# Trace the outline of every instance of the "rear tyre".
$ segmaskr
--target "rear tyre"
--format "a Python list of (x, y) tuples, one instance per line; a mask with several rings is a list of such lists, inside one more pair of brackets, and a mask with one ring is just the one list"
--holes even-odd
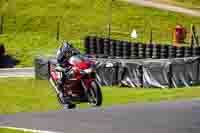
[(72, 109), (76, 108), (76, 104), (71, 103), (70, 102), (67, 106), (68, 109)]
[(97, 106), (101, 106), (102, 102), (102, 93), (100, 87), (97, 83), (96, 81), (92, 81), (91, 85), (91, 89), (90, 87), (88, 94), (89, 92), (88, 97), (89, 101), (91, 105)]

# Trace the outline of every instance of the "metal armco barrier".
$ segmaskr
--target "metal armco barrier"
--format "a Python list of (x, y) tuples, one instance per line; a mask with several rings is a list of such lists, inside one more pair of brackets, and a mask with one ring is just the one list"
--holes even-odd
[[(200, 83), (200, 76), (199, 71), (200, 67), (200, 57), (189, 57), (185, 58), (163, 59), (150, 59), (146, 60), (138, 59), (117, 59), (95, 58), (90, 58), (95, 61), (97, 66), (97, 79), (101, 85), (106, 86), (114, 86), (119, 85), (131, 87), (145, 87), (150, 88), (148, 87), (165, 88), (172, 88), (188, 86), (199, 85)], [(38, 57), (35, 61), (35, 75), (36, 79), (43, 79), (47, 80), (49, 77), (49, 63), (56, 64), (56, 59), (43, 57)]]

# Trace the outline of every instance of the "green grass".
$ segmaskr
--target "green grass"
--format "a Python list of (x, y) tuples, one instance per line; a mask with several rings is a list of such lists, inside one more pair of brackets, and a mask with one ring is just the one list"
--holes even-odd
[[(56, 41), (57, 21), (60, 20), (60, 31), (61, 41), (63, 39), (72, 41), (78, 47), (83, 48), (83, 41), (85, 36), (90, 35), (107, 36), (107, 31), (109, 4), (110, 0), (67, 0), (69, 1), (61, 0), (47, 0), (43, 1), (39, 0), (31, 0), (27, 1), (21, 0), (16, 0), (7, 8), (11, 10), (5, 10), (5, 16), (4, 35), (0, 35), (0, 42), (3, 42), (8, 50), (8, 52), (21, 61), (17, 67), (26, 66), (32, 66), (34, 57), (38, 55), (55, 54), (55, 49), (59, 46), (59, 42)], [(199, 18), (156, 9), (138, 6), (117, 0), (113, 4), (112, 13), (112, 38), (116, 39), (136, 41), (144, 42), (148, 42), (149, 38), (150, 29), (153, 29), (153, 41), (156, 43), (162, 43), (167, 44), (171, 43), (172, 37), (172, 30), (176, 24), (181, 23), (189, 30), (191, 22), (199, 26), (200, 22)], [(139, 35), (138, 39), (134, 40), (130, 40), (130, 33), (132, 29), (136, 29)], [(12, 5), (16, 2), (16, 8)]]
[[(18, 112), (37, 112), (42, 111), (57, 110), (62, 108), (57, 101), (56, 96), (53, 90), (49, 84), (48, 81), (23, 78), (6, 78), (4, 79), (0, 79), (0, 85), (1, 83), (0, 90), (1, 90), (0, 97), (0, 114), (12, 114)], [(132, 103), (157, 102), (162, 101), (166, 101), (183, 100), (195, 98), (200, 98), (200, 88), (198, 87), (185, 88), (169, 89), (164, 89), (148, 88), (142, 89), (142, 88), (108, 87), (102, 87), (103, 97), (103, 107), (107, 107), (107, 106), (123, 104)], [(89, 108), (90, 106), (86, 104), (81, 104), (80, 107), (83, 108)]]
[(0, 132), (3, 133), (30, 133), (32, 132), (22, 131), (12, 129), (2, 128), (0, 128)]
[(20, 79), (11, 78), (7, 79), (1, 79), (0, 82), (1, 86), (0, 87), (1, 94), (0, 107), (0, 112), (5, 114), (10, 113), (20, 112), (35, 111), (42, 111), (55, 110), (60, 108), (59, 104), (57, 102), (56, 96), (54, 92), (50, 87), (47, 81), (39, 81), (31, 79)]

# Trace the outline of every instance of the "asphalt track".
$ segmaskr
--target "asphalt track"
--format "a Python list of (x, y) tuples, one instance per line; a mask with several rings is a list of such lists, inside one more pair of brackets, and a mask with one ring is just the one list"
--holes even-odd
[(175, 12), (182, 13), (192, 16), (200, 17), (200, 11), (196, 10), (189, 9), (185, 8), (172, 5), (169, 5), (165, 3), (161, 3), (151, 0), (124, 0), (129, 2), (131, 3), (143, 6), (157, 8), (163, 10), (171, 11)]
[(35, 72), (33, 67), (29, 67), (31, 68), (12, 68), (4, 69), (0, 69), (0, 78), (13, 77), (34, 77), (35, 76)]
[(155, 103), (141, 104), (132, 104), (119, 106), (115, 106), (107, 108), (96, 108), (81, 110), (70, 110), (64, 109), (59, 111), (55, 111), (40, 113), (19, 113), (14, 115), (0, 116), (0, 126), (5, 126), (21, 128), (25, 128), (37, 130), (42, 130), (58, 132), (65, 133), (200, 133), (200, 100), (192, 100), (194, 101), (170, 102)]

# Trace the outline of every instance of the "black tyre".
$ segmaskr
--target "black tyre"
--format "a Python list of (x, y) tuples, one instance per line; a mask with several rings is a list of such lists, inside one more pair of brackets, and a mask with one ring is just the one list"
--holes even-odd
[(172, 45), (168, 46), (168, 58), (176, 58), (176, 51), (177, 47), (175, 46), (170, 46)]
[(96, 37), (94, 36), (95, 37), (90, 37), (89, 44), (89, 48), (90, 54), (95, 55), (96, 55)]
[(116, 55), (116, 40), (111, 40), (110, 43), (110, 55), (113, 59)]
[(104, 42), (103, 38), (97, 38), (96, 41), (96, 51), (98, 56), (103, 54), (104, 52)]
[(200, 56), (200, 47), (194, 47), (193, 50), (193, 56)]
[(119, 40), (117, 40), (116, 43), (116, 57), (118, 58), (122, 58), (123, 54), (122, 56), (123, 52), (122, 53), (123, 50), (123, 45), (122, 44), (123, 42)]
[(141, 43), (138, 45), (138, 53), (139, 51), (138, 55), (140, 59), (144, 59), (145, 57), (145, 53), (146, 45)]
[(67, 108), (70, 109), (72, 109), (76, 108), (76, 104), (70, 103), (68, 105), (67, 103)]
[(145, 57), (148, 58), (152, 58), (153, 45), (151, 44), (150, 44), (146, 46)]
[(102, 102), (102, 93), (100, 87), (97, 83), (96, 81), (92, 81), (91, 86), (91, 87), (88, 91), (88, 99), (91, 105), (97, 106), (101, 106)]
[(90, 41), (90, 37), (88, 36), (87, 36), (84, 41), (84, 50), (86, 54), (89, 54), (90, 52), (89, 47), (90, 43), (89, 45)]
[(177, 47), (176, 53), (176, 57), (180, 58), (184, 57), (184, 53), (185, 49), (184, 47)]
[(139, 48), (139, 43), (132, 43), (131, 46), (131, 56), (130, 54), (131, 57), (129, 58), (135, 59), (140, 57), (138, 57), (139, 55), (139, 50), (138, 46)]
[(185, 47), (185, 51), (184, 56), (187, 57), (192, 57), (193, 52), (192, 54), (192, 48), (190, 47)]
[(128, 59), (130, 57), (131, 51), (130, 52), (131, 44), (128, 42), (124, 41), (122, 45), (123, 45), (123, 50), (122, 55), (123, 53), (123, 58)]
[(168, 57), (168, 45), (161, 45), (160, 55), (161, 59), (167, 59)]
[(160, 55), (161, 45), (157, 44), (154, 44), (153, 47), (152, 58), (155, 59), (159, 59), (161, 54)]

